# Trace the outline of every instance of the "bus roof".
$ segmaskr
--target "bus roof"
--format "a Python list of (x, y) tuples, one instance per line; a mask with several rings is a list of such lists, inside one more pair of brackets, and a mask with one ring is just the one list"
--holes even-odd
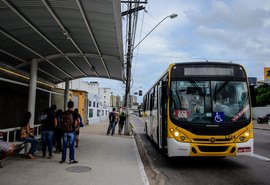
[(145, 94), (146, 94), (159, 82), (162, 77), (168, 73), (168, 71), (170, 71), (173, 66), (180, 65), (202, 65), (206, 64), (211, 65), (221, 65), (232, 66), (236, 66), (243, 67), (242, 65), (235, 63), (230, 62), (232, 61), (224, 62), (207, 61), (195, 61), (191, 62), (187, 62), (175, 63), (171, 63), (168, 67), (162, 74), (155, 82), (146, 92)]

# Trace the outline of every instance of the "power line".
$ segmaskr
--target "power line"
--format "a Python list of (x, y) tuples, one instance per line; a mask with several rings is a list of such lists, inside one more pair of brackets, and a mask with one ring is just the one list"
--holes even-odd
[[(133, 63), (136, 65), (131, 69), (133, 69), (132, 72), (132, 82), (133, 80), (133, 76), (135, 76), (136, 68), (137, 61), (137, 57), (135, 57), (135, 61)], [(139, 36), (139, 40), (141, 40), (143, 26), (144, 24), (143, 25), (145, 12), (144, 10), (143, 15), (142, 22)], [(135, 56), (138, 56), (139, 50), (139, 46), (138, 49), (135, 51), (137, 52)]]
[(226, 61), (269, 61), (269, 58), (218, 58), (202, 57), (191, 57), (175, 56), (161, 55), (147, 54), (141, 53), (137, 55), (141, 56), (139, 55), (144, 56), (151, 56), (156, 57), (173, 58), (179, 58), (183, 59), (183, 58), (195, 60), (206, 60), (204, 59), (215, 61), (213, 60)]
[[(127, 114), (125, 127), (124, 132), (125, 130), (125, 134), (129, 134), (129, 111), (130, 107), (129, 102), (130, 91), (131, 73), (131, 67), (133, 55), (134, 40), (137, 27), (137, 23), (138, 11), (141, 9), (137, 7), (139, 7), (140, 1), (137, 0), (133, 1), (124, 1), (128, 3), (128, 9), (129, 10), (125, 11), (124, 15), (127, 15), (127, 23), (128, 27), (127, 32), (127, 45), (126, 64), (126, 82), (125, 101), (124, 106), (126, 106), (126, 112)], [(135, 3), (135, 6), (133, 6), (133, 3)]]

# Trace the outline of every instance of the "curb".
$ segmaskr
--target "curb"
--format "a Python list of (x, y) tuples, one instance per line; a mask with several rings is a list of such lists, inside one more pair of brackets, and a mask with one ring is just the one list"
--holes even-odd
[(146, 150), (140, 137), (135, 132), (134, 136), (137, 147), (142, 161), (145, 169), (145, 171), (148, 177), (150, 184), (160, 185), (164, 185), (165, 183), (164, 179), (163, 178), (162, 173), (161, 173), (154, 167), (152, 159), (146, 154)]

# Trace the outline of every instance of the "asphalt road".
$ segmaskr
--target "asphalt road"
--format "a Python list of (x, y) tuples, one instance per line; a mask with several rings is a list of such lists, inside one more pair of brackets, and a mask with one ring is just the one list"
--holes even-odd
[(131, 121), (135, 128), (137, 142), (141, 145), (139, 150), (142, 157), (150, 184), (183, 185), (205, 185), (203, 184), (212, 185), (257, 185), (270, 184), (270, 177), (269, 173), (270, 169), (270, 162), (264, 160), (264, 157), (270, 158), (270, 131), (254, 129), (255, 135), (255, 146), (254, 153), (262, 158), (258, 157), (216, 158), (196, 158), (182, 157), (171, 160), (169, 160), (160, 153), (155, 145), (148, 139), (144, 133), (144, 125), (142, 119), (138, 117), (132, 116)]
[[(264, 130), (254, 129), (255, 136), (254, 144), (255, 148), (254, 149), (254, 153), (265, 157), (270, 158), (270, 131), (268, 130)], [(269, 183), (270, 185), (270, 182)]]

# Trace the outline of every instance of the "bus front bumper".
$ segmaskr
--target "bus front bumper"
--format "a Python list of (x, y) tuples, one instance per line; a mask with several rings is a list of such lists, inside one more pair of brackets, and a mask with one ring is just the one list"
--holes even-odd
[(168, 148), (168, 155), (169, 157), (180, 156), (198, 156), (196, 157), (203, 156), (253, 156), (253, 142), (254, 144), (253, 138), (249, 139), (247, 142), (241, 143), (237, 143), (217, 144), (209, 144), (193, 143), (189, 143), (179, 142), (172, 138), (168, 138), (167, 140)]

